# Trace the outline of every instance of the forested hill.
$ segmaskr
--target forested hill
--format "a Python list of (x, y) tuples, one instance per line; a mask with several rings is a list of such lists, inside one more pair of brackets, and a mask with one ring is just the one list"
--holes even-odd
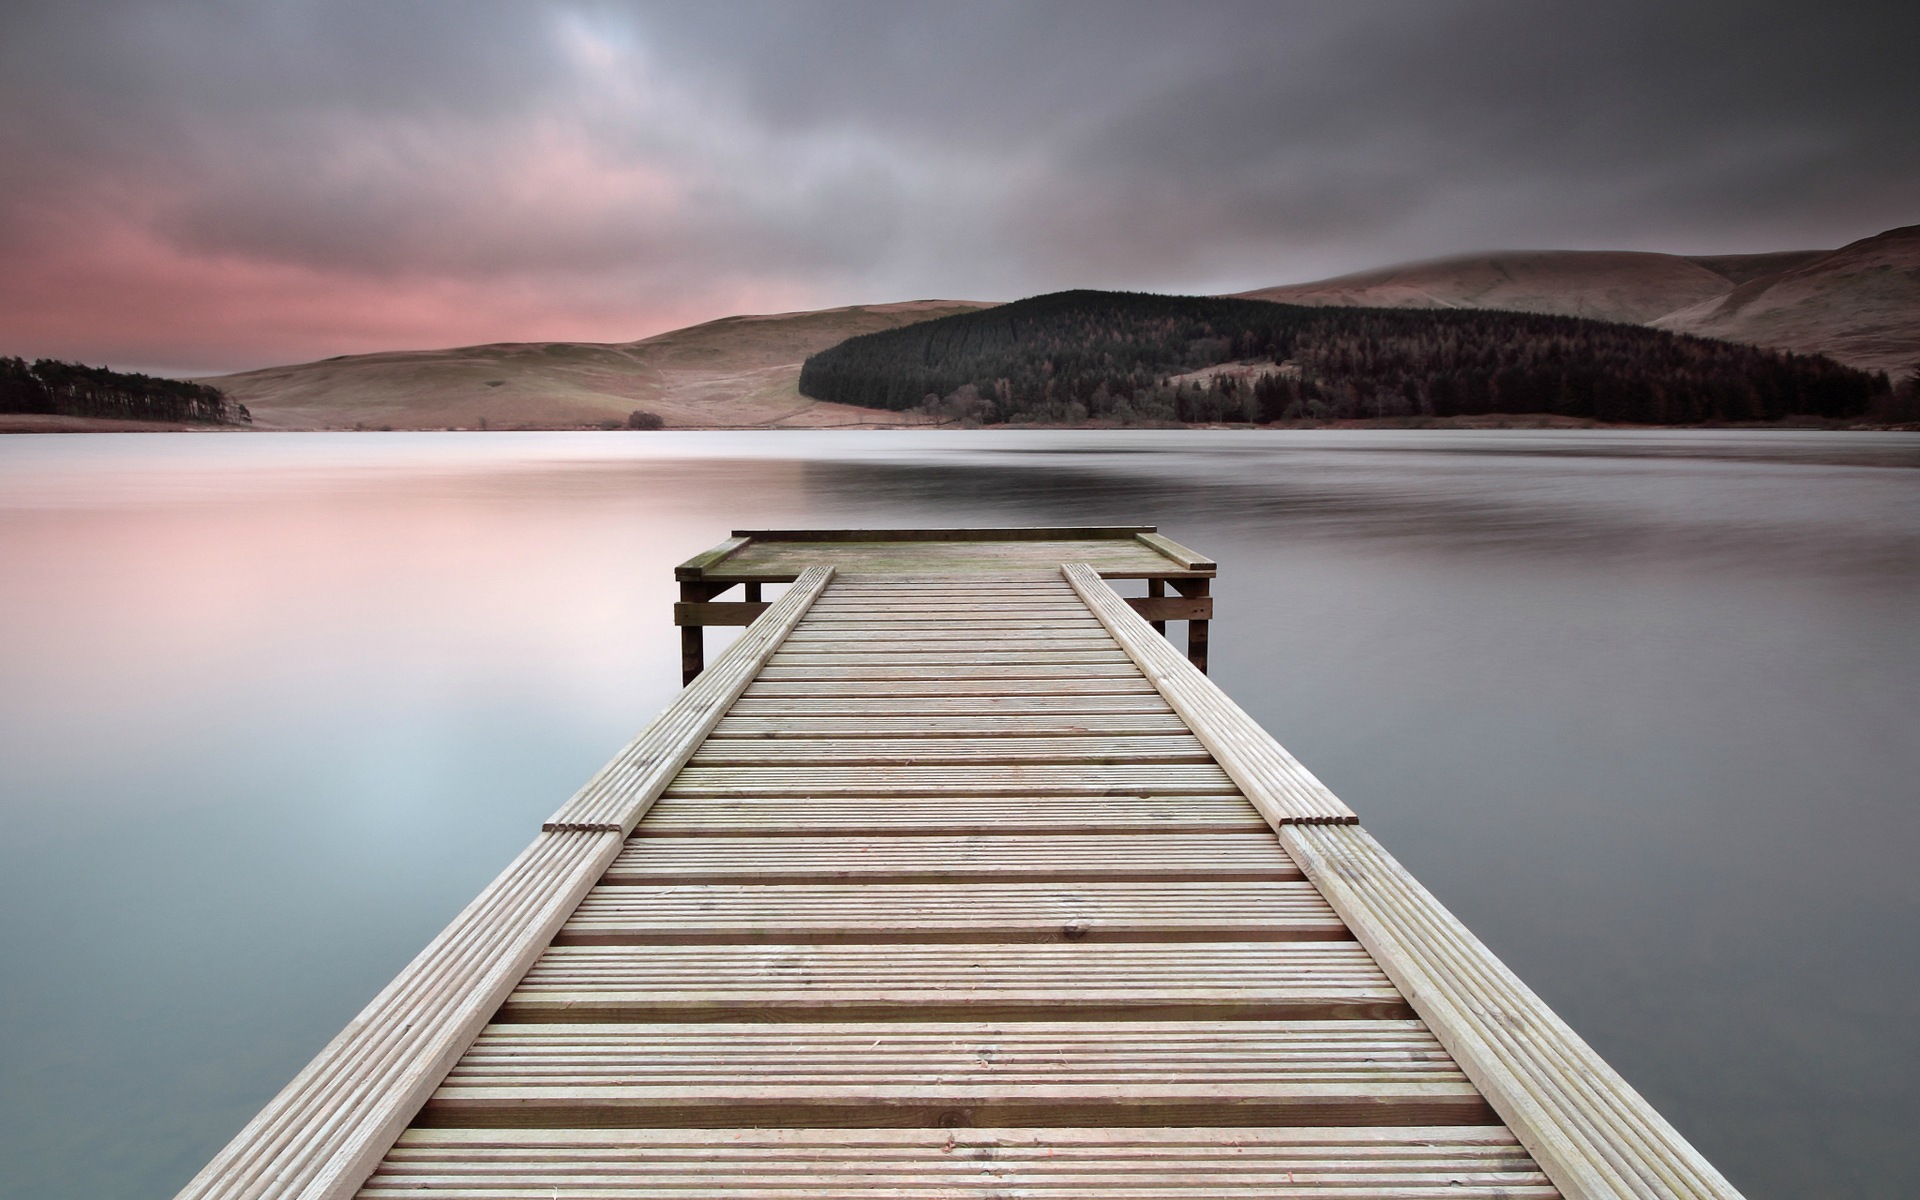
[(29, 364), (19, 358), (0, 358), (0, 412), (151, 421), (230, 424), (250, 421), (246, 407), (232, 402), (220, 389), (200, 383), (121, 372), (44, 359)]
[(1888, 390), (1888, 380), (1829, 361), (1626, 325), (1561, 316), (1495, 311), (1307, 307), (1244, 299), (1185, 297), (1080, 290), (1053, 294), (848, 339), (805, 360), (798, 388), (816, 399), (898, 411), (920, 406), (983, 422), (1032, 421), (1074, 423), (1091, 419), (1197, 422), (1491, 414), (1550, 414), (1649, 424), (1776, 420), (1788, 416), (1857, 417)]

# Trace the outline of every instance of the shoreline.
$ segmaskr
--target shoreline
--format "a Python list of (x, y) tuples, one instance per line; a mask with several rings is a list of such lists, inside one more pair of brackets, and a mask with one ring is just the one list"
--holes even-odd
[(1060, 430), (1179, 429), (1208, 430), (1565, 430), (1747, 430), (1881, 432), (1920, 432), (1920, 422), (1873, 423), (1818, 420), (1766, 422), (1730, 422), (1671, 425), (1613, 423), (1549, 414), (1494, 414), (1447, 417), (1394, 417), (1322, 421), (1306, 420), (1265, 423), (1151, 424), (1120, 425), (1109, 421), (1077, 424), (1017, 423), (967, 426), (954, 422), (909, 422), (879, 421), (799, 426), (772, 424), (678, 424), (659, 431), (608, 428), (597, 424), (532, 424), (480, 427), (440, 426), (308, 426), (279, 428), (76, 417), (41, 414), (0, 413), (0, 436), (12, 434), (137, 433), (320, 433), (458, 432), (465, 433), (586, 432), (626, 435), (654, 432), (755, 432), (853, 430), (923, 430), (956, 429)]

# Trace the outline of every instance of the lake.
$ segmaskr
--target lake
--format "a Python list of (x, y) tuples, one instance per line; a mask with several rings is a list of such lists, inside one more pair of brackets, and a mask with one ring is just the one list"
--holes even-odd
[(1358, 812), (1367, 826), (1753, 1199), (1920, 1195), (1920, 1013), (1920, 435), (1768, 432), (1161, 431), (275, 434), (17, 436), (0, 441), (0, 1196), (113, 1200), (173, 1192), (533, 836), (540, 822), (678, 690), (672, 566), (742, 526), (1150, 524), (1222, 562), (1211, 654), (1215, 679)]

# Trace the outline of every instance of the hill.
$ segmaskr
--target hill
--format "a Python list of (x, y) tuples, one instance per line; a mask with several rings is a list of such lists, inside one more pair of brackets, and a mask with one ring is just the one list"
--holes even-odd
[(856, 337), (806, 359), (799, 390), (824, 401), (897, 410), (913, 408), (982, 421), (1240, 421), (1543, 414), (1612, 422), (1667, 424), (1777, 420), (1789, 416), (1856, 418), (1888, 392), (1887, 380), (1836, 363), (1620, 323), (1496, 310), (1314, 307), (1244, 299), (1071, 291)]
[(1596, 251), (1527, 251), (1456, 257), (1384, 268), (1312, 283), (1266, 288), (1239, 294), (1245, 298), (1297, 304), (1373, 307), (1501, 309), (1643, 324), (1673, 311), (1723, 295), (1733, 286), (1727, 277), (1703, 265), (1678, 256), (1649, 253)]
[(1893, 230), (1746, 280), (1724, 294), (1666, 314), (1651, 323), (1659, 328), (1761, 345), (1780, 346), (1804, 353), (1822, 353), (1851, 364), (1898, 374), (1920, 364), (1920, 227), (1914, 225)]
[(1458, 257), (1388, 267), (1320, 281), (1257, 289), (1240, 297), (1309, 305), (1417, 308), (1505, 309), (1624, 321), (1807, 354), (1825, 353), (1853, 367), (1901, 375), (1920, 361), (1920, 225), (1892, 230), (1838, 249), (1692, 257), (1651, 253), (1594, 251), (1510, 251)]
[(969, 302), (917, 301), (786, 314), (729, 317), (629, 343), (537, 342), (356, 355), (239, 373), (206, 380), (248, 408), (259, 428), (575, 428), (623, 422), (635, 408), (658, 413), (668, 426), (723, 427), (839, 425), (873, 422), (875, 413), (816, 402), (800, 395), (795, 386), (804, 357), (848, 337), (979, 307)]

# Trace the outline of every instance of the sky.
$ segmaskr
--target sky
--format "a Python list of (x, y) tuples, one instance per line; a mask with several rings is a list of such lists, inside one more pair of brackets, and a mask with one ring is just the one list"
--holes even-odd
[(10, 0), (0, 11), (0, 351), (166, 373), (208, 373), (363, 352), (520, 340), (626, 341), (719, 316), (926, 298), (1007, 299), (1077, 286), (1210, 294), (1306, 280), (1400, 261), (1501, 248), (1635, 249), (1702, 254), (1831, 247), (1920, 219), (1920, 6), (1909, 3), (1471, 2), (1044, 2), (588, 3), (260, 0)]

